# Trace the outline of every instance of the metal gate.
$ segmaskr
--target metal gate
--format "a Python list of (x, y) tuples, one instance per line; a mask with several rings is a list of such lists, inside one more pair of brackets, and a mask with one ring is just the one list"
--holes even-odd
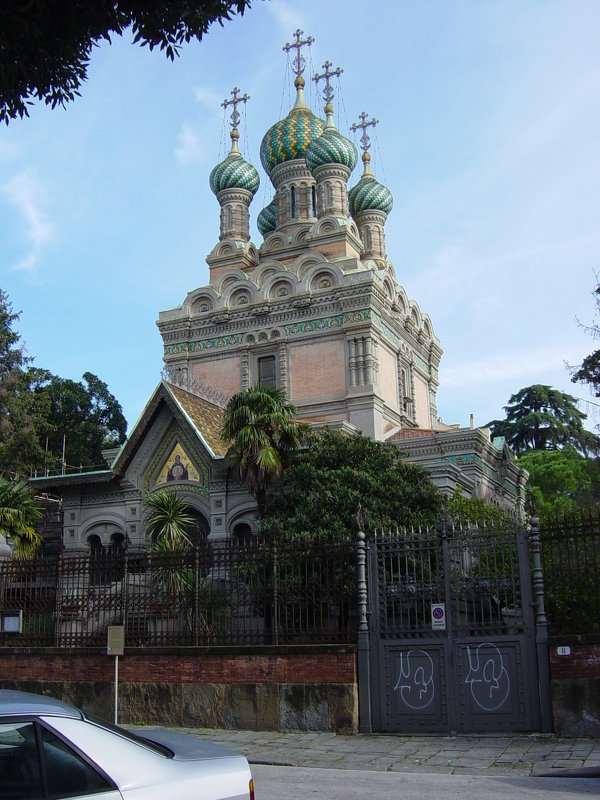
[[(380, 534), (366, 547), (368, 580), (368, 624), (362, 619), (362, 648), (359, 634), (359, 691), (364, 692), (361, 704), (361, 730), (365, 730), (365, 670), (369, 687), (369, 728), (380, 732), (506, 732), (551, 730), (549, 687), (544, 668), (541, 682), (538, 661), (544, 651), (537, 643), (527, 537), (526, 531), (505, 527), (398, 531)], [(538, 584), (541, 589), (543, 614), (543, 588), (540, 568)], [(368, 665), (364, 636), (368, 627)]]

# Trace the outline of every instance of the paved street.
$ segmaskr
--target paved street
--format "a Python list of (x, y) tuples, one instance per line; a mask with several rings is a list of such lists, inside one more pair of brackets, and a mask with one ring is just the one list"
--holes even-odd
[(373, 735), (340, 736), (329, 733), (292, 733), (196, 729), (178, 729), (185, 732), (215, 741), (245, 754), (251, 764), (408, 773), (503, 776), (538, 776), (550, 772), (584, 769), (600, 778), (600, 739), (565, 739), (550, 735), (427, 736)]
[(368, 798), (375, 800), (434, 800), (439, 797), (445, 800), (547, 800), (551, 797), (557, 800), (580, 800), (598, 796), (600, 792), (600, 780), (575, 780), (566, 778), (510, 777), (479, 775), (418, 774), (403, 772), (383, 772), (292, 767), (280, 767), (253, 765), (252, 769), (255, 783), (257, 800), (297, 800), (302, 797), (314, 800), (361, 800)]

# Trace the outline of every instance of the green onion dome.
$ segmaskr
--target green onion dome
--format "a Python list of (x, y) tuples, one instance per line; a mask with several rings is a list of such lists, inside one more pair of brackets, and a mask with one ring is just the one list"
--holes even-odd
[(302, 89), (304, 85), (304, 81), (301, 77), (296, 79), (297, 97), (295, 105), (286, 117), (269, 128), (262, 140), (260, 150), (261, 163), (269, 175), (274, 167), (289, 160), (304, 158), (307, 148), (311, 141), (322, 134), (325, 126), (324, 121), (316, 116), (305, 104)]
[(326, 126), (322, 135), (312, 140), (306, 151), (306, 164), (311, 171), (320, 166), (327, 164), (338, 164), (348, 167), (351, 172), (357, 163), (358, 155), (354, 143), (340, 133), (334, 126), (332, 115), (328, 113)]
[(387, 213), (392, 209), (393, 203), (392, 193), (384, 186), (377, 181), (371, 172), (369, 164), (370, 159), (369, 152), (363, 153), (363, 161), (365, 166), (363, 174), (358, 184), (351, 188), (348, 193), (350, 210), (352, 216), (368, 210), (378, 210)]
[(276, 228), (276, 202), (274, 198), (266, 207), (262, 209), (257, 218), (257, 226), (262, 236), (265, 237)]
[(244, 189), (254, 195), (259, 187), (260, 180), (257, 170), (248, 162), (244, 160), (237, 146), (236, 130), (231, 131), (232, 147), (226, 158), (215, 167), (210, 174), (209, 181), (210, 187), (215, 195), (226, 189)]

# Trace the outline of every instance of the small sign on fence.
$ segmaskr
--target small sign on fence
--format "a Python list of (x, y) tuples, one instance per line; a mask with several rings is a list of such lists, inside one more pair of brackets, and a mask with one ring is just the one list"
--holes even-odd
[(118, 725), (118, 666), (119, 656), (124, 655), (124, 633), (125, 629), (123, 625), (108, 626), (107, 645), (107, 654), (115, 657), (114, 699), (114, 723)]
[(5, 633), (14, 633), (18, 634), (22, 633), (23, 627), (23, 610), (18, 610), (16, 611), (5, 611), (0, 613), (0, 632)]
[(115, 656), (124, 655), (124, 626), (120, 625), (108, 626), (107, 649), (107, 654)]
[(433, 630), (446, 630), (446, 618), (445, 603), (432, 603), (431, 608), (431, 621)]

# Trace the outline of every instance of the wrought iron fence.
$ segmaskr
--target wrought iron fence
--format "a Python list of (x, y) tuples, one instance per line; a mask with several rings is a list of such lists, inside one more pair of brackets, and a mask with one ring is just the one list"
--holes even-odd
[(546, 608), (551, 635), (585, 634), (600, 634), (600, 515), (591, 513), (544, 523), (540, 528), (541, 548)]
[(455, 633), (466, 635), (490, 635), (519, 632), (523, 625), (522, 601), (520, 581), (518, 529), (512, 525), (497, 527), (440, 527), (428, 529), (399, 529), (380, 532), (376, 535), (379, 611), (379, 630), (383, 638), (415, 638), (432, 636), (432, 607), (443, 602), (452, 616)]
[(315, 643), (350, 643), (356, 641), (355, 584), (355, 553), (353, 544), (308, 538), (280, 543), (268, 538), (239, 545), (233, 543), (205, 544), (185, 553), (157, 554), (150, 552), (108, 553), (98, 557), (84, 556), (72, 557), (60, 556), (0, 563), (0, 610), (23, 610), (23, 632), (0, 634), (0, 645), (77, 647), (106, 646), (108, 625), (125, 625), (125, 646), (210, 646)]

